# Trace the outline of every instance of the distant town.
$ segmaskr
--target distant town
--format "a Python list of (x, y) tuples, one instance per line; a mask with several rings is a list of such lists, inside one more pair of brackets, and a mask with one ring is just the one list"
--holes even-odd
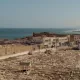
[(46, 32), (42, 32), (40, 33), (33, 33), (32, 36), (28, 36), (23, 38), (19, 38), (12, 40), (4, 39), (0, 40), (0, 45), (14, 44), (18, 44), (27, 45), (25, 46), (30, 45), (34, 45), (41, 44), (45, 47), (49, 47), (47, 48), (52, 47), (58, 46), (57, 47), (65, 46), (69, 46), (74, 47), (74, 45), (76, 49), (80, 49), (80, 34), (59, 34)]

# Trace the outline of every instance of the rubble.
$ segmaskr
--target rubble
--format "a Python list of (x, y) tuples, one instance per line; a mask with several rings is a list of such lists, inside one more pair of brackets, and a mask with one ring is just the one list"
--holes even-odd
[[(71, 50), (65, 50), (67, 51), (62, 50), (61, 51), (57, 51), (57, 54), (55, 53), (51, 55), (48, 55), (44, 53), (36, 53), (32, 55), (28, 55), (28, 54), (21, 56), (10, 58), (3, 60), (0, 61), (0, 80), (80, 80), (80, 64), (79, 66), (80, 62), (80, 51), (78, 50), (79, 51)], [(27, 68), (29, 72), (27, 75)]]

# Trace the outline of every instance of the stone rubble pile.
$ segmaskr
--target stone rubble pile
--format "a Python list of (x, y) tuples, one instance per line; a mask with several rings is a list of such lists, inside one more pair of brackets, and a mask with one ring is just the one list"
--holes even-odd
[[(66, 51), (59, 51), (56, 53), (50, 52), (53, 54), (41, 53), (37, 53), (30, 55), (25, 55), (16, 57), (10, 58), (3, 60), (0, 61), (0, 80), (80, 80), (80, 64), (79, 66), (80, 58), (80, 51), (68, 50)], [(30, 66), (28, 65), (29, 61), (31, 65)], [(30, 67), (29, 68), (29, 70), (28, 69), (26, 66)], [(28, 70), (29, 72), (28, 74)]]

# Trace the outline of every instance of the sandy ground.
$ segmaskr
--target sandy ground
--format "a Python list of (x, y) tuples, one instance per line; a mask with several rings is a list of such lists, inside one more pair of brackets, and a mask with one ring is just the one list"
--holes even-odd
[[(31, 51), (26, 51), (14, 54), (4, 55), (5, 56), (0, 56), (0, 60), (4, 60), (5, 59), (15, 57), (27, 54), (31, 53), (30, 52), (35, 54), (37, 52), (41, 52), (39, 53), (44, 52), (47, 50), (45, 49), (39, 49), (41, 50), (37, 49), (37, 50)], [(48, 48), (48, 50), (52, 50), (55, 51), (57, 49)]]
[(4, 46), (0, 45), (0, 56), (8, 55), (18, 53), (26, 51), (27, 51), (31, 50), (29, 51), (33, 50), (34, 46), (37, 50), (37, 46), (36, 45), (32, 46), (34, 45), (28, 46), (29, 45), (24, 46), (26, 45), (17, 44), (15, 45), (6, 45)]
[(77, 51), (73, 50), (65, 50), (67, 51), (60, 50), (62, 51), (58, 51), (57, 53), (52, 52), (49, 54), (45, 53), (41, 53), (37, 52), (38, 53), (33, 53), (32, 55), (28, 55), (28, 54), (21, 56), (9, 58), (4, 60), (0, 60), (0, 80), (80, 80), (80, 51), (78, 50), (79, 51), (75, 50)]

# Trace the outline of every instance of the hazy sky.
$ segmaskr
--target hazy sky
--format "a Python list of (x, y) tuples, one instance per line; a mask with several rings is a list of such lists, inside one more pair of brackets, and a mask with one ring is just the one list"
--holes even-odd
[(42, 28), (50, 27), (53, 28), (68, 27), (72, 27), (77, 28), (75, 27), (80, 27), (80, 0), (0, 0), (0, 28), (3, 27), (21, 27), (19, 28), (24, 27), (28, 28), (32, 27), (33, 29), (33, 27)]

